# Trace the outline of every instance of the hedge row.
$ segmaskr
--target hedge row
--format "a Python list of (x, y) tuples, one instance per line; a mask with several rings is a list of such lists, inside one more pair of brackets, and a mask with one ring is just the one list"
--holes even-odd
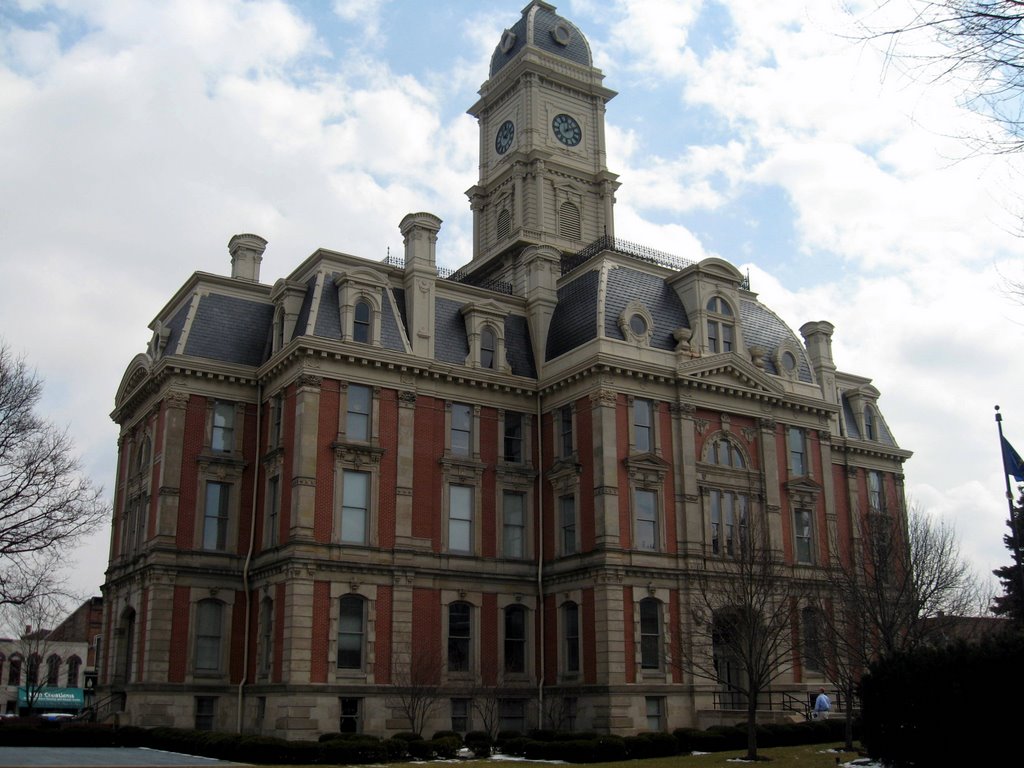
[[(470, 732), (464, 739), (454, 732), (438, 732), (429, 741), (412, 734), (399, 734), (387, 740), (364, 734), (326, 734), (317, 741), (293, 741), (272, 737), (170, 728), (112, 727), (106, 725), (67, 723), (58, 728), (16, 722), (0, 724), (0, 742), (8, 746), (37, 746), (96, 747), (103, 746), (146, 747), (253, 764), (360, 764), (455, 758), (464, 745), (478, 757), (490, 756), (492, 748), (504, 754), (536, 760), (560, 760), (573, 763), (594, 763), (746, 748), (746, 725), (715, 727), (707, 730), (681, 729), (669, 733), (647, 733), (626, 737), (589, 733), (570, 733), (550, 731), (502, 732), (494, 743), (485, 732)], [(758, 744), (765, 747), (842, 740), (844, 721), (837, 719), (823, 722), (761, 726), (758, 730)]]

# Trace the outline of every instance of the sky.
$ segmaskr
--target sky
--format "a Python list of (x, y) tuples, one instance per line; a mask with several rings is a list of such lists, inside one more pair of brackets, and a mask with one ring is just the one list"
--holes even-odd
[[(133, 356), (146, 350), (152, 320), (193, 270), (229, 275), (228, 239), (248, 231), (268, 239), (260, 279), (272, 284), (320, 246), (376, 260), (403, 250), (398, 224), (408, 212), (431, 211), (443, 220), (436, 253), (441, 266), (458, 267), (471, 259), (472, 219), (465, 191), (477, 182), (478, 125), (465, 111), (474, 103), (503, 29), (515, 24), (527, 0), (165, 0), (0, 0), (0, 338), (46, 380), (40, 411), (72, 435), (85, 472), (113, 498), (117, 429), (110, 417), (117, 385)], [(915, 452), (905, 466), (907, 496), (938, 520), (956, 526), (964, 557), (983, 575), (1010, 561), (1002, 540), (1008, 511), (993, 406), (1001, 405), (1005, 436), (1024, 454), (1024, 357), (1016, 349), (1024, 333), (1024, 301), (1007, 287), (1024, 279), (1022, 156), (976, 152), (968, 138), (993, 131), (993, 125), (964, 106), (962, 83), (934, 79), (913, 61), (886, 58), (884, 41), (866, 41), (857, 26), (875, 0), (560, 0), (556, 10), (581, 28), (615, 98), (607, 105), (607, 164), (621, 182), (615, 206), (616, 236), (692, 260), (720, 256), (750, 275), (752, 290), (794, 329), (817, 319), (834, 323), (833, 352), (838, 369), (873, 379), (886, 423), (900, 445)], [(109, 549), (109, 527), (92, 536), (69, 563), (69, 587), (98, 595)], [(868, 18), (879, 28), (906, 20), (906, 0), (894, 0)]]

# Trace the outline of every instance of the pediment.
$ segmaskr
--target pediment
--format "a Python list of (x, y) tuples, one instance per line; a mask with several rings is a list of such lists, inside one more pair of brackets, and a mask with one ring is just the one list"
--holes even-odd
[(115, 404), (119, 405), (148, 378), (152, 369), (152, 359), (148, 354), (140, 353), (134, 357), (126, 369), (116, 393)]
[(677, 378), (694, 380), (727, 388), (738, 388), (776, 395), (785, 394), (781, 384), (764, 371), (733, 353), (723, 353), (684, 362), (677, 367)]

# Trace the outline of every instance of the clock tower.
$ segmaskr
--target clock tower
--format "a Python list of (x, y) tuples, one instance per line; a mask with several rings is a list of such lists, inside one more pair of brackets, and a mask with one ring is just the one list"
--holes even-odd
[(469, 271), (514, 282), (514, 258), (528, 246), (546, 246), (545, 252), (573, 253), (604, 236), (614, 237), (613, 206), (618, 177), (606, 170), (605, 105), (616, 93), (602, 86), (603, 73), (594, 66), (589, 43), (577, 27), (555, 13), (555, 7), (542, 0), (532, 0), (516, 24), (505, 30), (492, 56), (488, 78), (479, 91), (480, 99), (467, 111), (479, 120), (480, 132), (479, 182), (468, 190), (474, 221), (474, 249)]

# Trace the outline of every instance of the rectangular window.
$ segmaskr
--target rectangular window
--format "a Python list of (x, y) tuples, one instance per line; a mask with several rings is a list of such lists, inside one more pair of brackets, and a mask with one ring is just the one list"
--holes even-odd
[(504, 416), (504, 461), (512, 463), (523, 463), (523, 419), (522, 414), (514, 412), (506, 412)]
[(471, 455), (472, 439), (472, 407), (465, 404), (453, 403), (451, 407), (451, 454), (465, 456)]
[(346, 438), (351, 441), (357, 441), (366, 442), (370, 440), (370, 433), (372, 394), (370, 387), (359, 385), (350, 384), (347, 389)]
[(208, 731), (214, 730), (215, 725), (216, 705), (217, 697), (205, 696), (199, 696), (195, 698), (195, 730)]
[(561, 457), (565, 458), (573, 456), (573, 438), (572, 409), (571, 405), (563, 405), (559, 411), (559, 418)]
[(868, 479), (869, 507), (872, 512), (883, 512), (884, 508), (881, 473), (875, 471), (869, 471), (867, 475)]
[(260, 674), (265, 676), (269, 674), (272, 660), (273, 626), (273, 601), (269, 598), (264, 598), (261, 603), (260, 608), (259, 667)]
[(339, 600), (339, 608), (337, 664), (338, 669), (362, 669), (362, 658), (364, 639), (364, 600), (354, 595), (346, 595)]
[(195, 673), (208, 675), (220, 673), (222, 662), (222, 622), (223, 604), (214, 600), (203, 600), (196, 605), (196, 638)]
[(362, 699), (358, 698), (340, 698), (340, 709), (339, 732), (344, 733), (357, 733), (361, 732), (361, 721)]
[(206, 486), (202, 542), (203, 549), (214, 551), (224, 551), (227, 546), (227, 537), (230, 484), (210, 481)]
[(451, 730), (461, 734), (464, 734), (470, 730), (470, 700), (464, 698), (450, 699), (451, 713)]
[(565, 673), (571, 675), (578, 674), (580, 669), (579, 632), (579, 617), (577, 603), (567, 603), (563, 608), (564, 635), (565, 647)]
[(658, 526), (657, 503), (657, 493), (649, 490), (637, 490), (634, 495), (636, 508), (635, 532), (636, 540), (636, 549), (653, 551), (658, 548)]
[(502, 543), (503, 555), (507, 558), (522, 559), (525, 555), (525, 494), (520, 492), (504, 491), (503, 496), (503, 536)]
[(343, 470), (343, 476), (341, 528), (340, 538), (343, 543), (367, 544), (369, 509), (370, 473), (360, 472), (349, 470)]
[(733, 334), (734, 330), (732, 325), (724, 323), (721, 325), (722, 347), (722, 352), (728, 352), (733, 350)]
[(654, 732), (660, 732), (664, 730), (664, 720), (663, 716), (664, 706), (664, 701), (662, 697), (646, 697), (646, 710), (647, 730)]
[(711, 490), (709, 494), (711, 535), (711, 549), (713, 554), (734, 556), (746, 546), (748, 522), (748, 500), (746, 495), (727, 491)]
[(470, 668), (471, 626), (471, 607), (468, 603), (456, 602), (450, 604), (448, 608), (448, 672), (468, 672)]
[(506, 673), (519, 674), (526, 672), (526, 609), (520, 605), (511, 605), (504, 610), (504, 660)]
[(641, 399), (635, 399), (633, 408), (634, 422), (634, 432), (635, 450), (641, 453), (653, 451), (652, 429), (653, 425), (653, 408), (651, 400)]
[(233, 403), (215, 401), (213, 406), (211, 440), (211, 450), (219, 452), (230, 452), (234, 450), (234, 425), (235, 407)]
[(654, 598), (641, 600), (639, 608), (641, 649), (641, 668), (645, 670), (657, 670), (661, 668), (661, 630), (660, 605)]
[(787, 430), (787, 436), (790, 464), (790, 474), (793, 476), (806, 476), (805, 438), (803, 430), (795, 427), (789, 427)]
[(814, 608), (804, 608), (801, 614), (804, 638), (804, 657), (805, 665), (808, 671), (820, 672), (823, 668), (820, 638), (820, 616)]
[(808, 564), (812, 563), (812, 540), (811, 523), (812, 517), (810, 511), (805, 509), (796, 509), (794, 513), (796, 559), (798, 563)]
[(450, 499), (448, 527), (448, 547), (450, 551), (469, 553), (473, 551), (473, 488), (469, 486), (453, 485), (449, 489)]
[(267, 547), (277, 546), (279, 537), (280, 484), (280, 476), (273, 476), (268, 481), (266, 507), (267, 511), (266, 518), (267, 529), (265, 539)]
[(525, 707), (525, 702), (520, 699), (503, 699), (499, 701), (499, 729), (504, 730), (521, 732), (525, 730), (526, 726)]
[(560, 517), (559, 521), (561, 533), (561, 548), (563, 556), (577, 552), (576, 533), (576, 512), (575, 497), (571, 495), (561, 496), (559, 501), (560, 511)]

